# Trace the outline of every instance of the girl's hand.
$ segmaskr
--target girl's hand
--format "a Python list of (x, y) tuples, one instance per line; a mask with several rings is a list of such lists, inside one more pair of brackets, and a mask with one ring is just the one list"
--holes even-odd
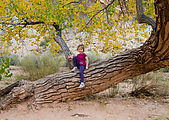
[(88, 70), (88, 66), (86, 66), (86, 70)]
[(69, 59), (73, 59), (73, 55), (69, 55), (68, 58)]

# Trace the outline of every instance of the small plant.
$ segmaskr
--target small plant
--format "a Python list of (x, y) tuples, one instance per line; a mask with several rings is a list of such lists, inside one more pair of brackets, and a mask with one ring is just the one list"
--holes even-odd
[(10, 65), (17, 65), (18, 62), (19, 64), (19, 56), (15, 54), (11, 54), (10, 57), (12, 60), (10, 63)]
[(168, 120), (169, 118), (167, 116), (169, 115), (164, 115), (151, 119), (154, 120)]
[(163, 120), (163, 118), (155, 118), (152, 120)]
[(3, 76), (6, 77), (10, 77), (14, 74), (10, 73), (10, 67), (9, 69), (10, 64), (10, 60), (7, 56), (6, 58), (2, 58), (1, 61), (0, 74), (0, 79), (1, 81)]
[(161, 72), (169, 72), (169, 67), (167, 66), (165, 67), (160, 69)]
[(26, 80), (27, 78), (27, 76), (21, 75), (15, 75), (16, 81), (22, 80)]

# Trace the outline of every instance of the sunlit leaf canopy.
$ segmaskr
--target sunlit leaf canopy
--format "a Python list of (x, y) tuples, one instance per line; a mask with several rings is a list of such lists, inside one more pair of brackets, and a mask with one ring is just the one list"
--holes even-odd
[[(8, 46), (16, 42), (18, 46), (11, 50), (17, 51), (23, 43), (25, 39), (30, 38), (30, 42), (34, 45), (39, 45), (43, 40), (40, 38), (47, 40), (47, 44), (50, 44), (50, 48), (53, 53), (57, 53), (60, 48), (54, 40), (53, 38), (56, 33), (54, 27), (52, 27), (54, 21), (60, 27), (62, 31), (66, 29), (71, 29), (75, 33), (83, 32), (85, 35), (85, 37), (79, 35), (79, 40), (83, 42), (86, 46), (92, 44), (91, 40), (95, 35), (96, 40), (103, 42), (105, 46), (95, 46), (95, 50), (101, 49), (105, 52), (114, 50), (113, 52), (123, 47), (119, 40), (130, 40), (134, 39), (130, 37), (129, 34), (134, 34), (135, 38), (139, 41), (146, 40), (142, 38), (149, 38), (149, 32), (145, 31), (148, 26), (146, 25), (139, 25), (136, 21), (136, 0), (110, 0), (105, 2), (98, 0), (36, 0), (0, 0), (0, 35), (1, 49)], [(154, 0), (144, 0), (143, 2), (145, 13), (145, 15), (155, 18), (154, 7)], [(8, 43), (5, 47), (3, 43)], [(66, 40), (63, 33), (62, 37)], [(141, 30), (143, 32), (137, 32)], [(31, 40), (33, 38), (36, 40)]]

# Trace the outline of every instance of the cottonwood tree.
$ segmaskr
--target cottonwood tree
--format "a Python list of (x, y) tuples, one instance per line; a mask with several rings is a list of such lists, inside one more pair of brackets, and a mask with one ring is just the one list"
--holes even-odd
[[(81, 1), (56, 1), (42, 2), (38, 0), (34, 2), (28, 1), (16, 3), (16, 1), (2, 1), (1, 4), (4, 9), (1, 12), (1, 22), (2, 34), (1, 41), (6, 41), (10, 43), (10, 40), (14, 37), (19, 40), (18, 36), (23, 37), (28, 35), (26, 31), (29, 29), (23, 29), (26, 27), (30, 28), (30, 26), (35, 25), (34, 29), (41, 31), (44, 34), (53, 30), (49, 26), (53, 26), (58, 33), (51, 35), (51, 44), (55, 44), (52, 41), (61, 39), (61, 29), (67, 28), (75, 26), (75, 30), (84, 31), (87, 36), (84, 43), (90, 43), (90, 37), (96, 33), (98, 34), (99, 40), (103, 40), (105, 43), (106, 52), (110, 48), (116, 45), (109, 41), (114, 34), (114, 38), (116, 38), (118, 33), (112, 31), (113, 27), (118, 27), (120, 23), (115, 18), (126, 20), (134, 20), (126, 15), (136, 14), (137, 9), (137, 18), (139, 23), (145, 23), (152, 26), (152, 31), (150, 36), (141, 47), (129, 50), (124, 53), (115, 56), (107, 60), (98, 62), (91, 65), (84, 73), (86, 87), (82, 89), (78, 88), (80, 78), (78, 72), (73, 73), (67, 72), (53, 74), (33, 82), (25, 81), (20, 81), (1, 91), (1, 96), (0, 107), (3, 109), (13, 102), (20, 101), (30, 97), (33, 103), (44, 103), (57, 102), (71, 100), (75, 100), (84, 97), (84, 96), (102, 91), (124, 80), (152, 71), (156, 70), (169, 65), (169, 43), (168, 45), (169, 37), (169, 0), (162, 0), (164, 1), (157, 0), (155, 1), (156, 21), (144, 13), (142, 0), (136, 0), (136, 10), (132, 10), (133, 6), (130, 6), (133, 1), (109, 1), (102, 6), (101, 6), (99, 1), (94, 1), (90, 11), (86, 6), (86, 2)], [(115, 13), (118, 3), (121, 10), (120, 14)], [(88, 16), (83, 18), (84, 17), (80, 14), (84, 14)], [(119, 31), (123, 28), (120, 25)], [(124, 38), (128, 40), (132, 38)], [(41, 26), (42, 29), (37, 29)], [(16, 19), (12, 18), (16, 16)], [(130, 28), (126, 29), (130, 31)], [(117, 45), (118, 48), (121, 45)]]
[[(78, 36), (81, 41), (86, 45), (92, 44), (91, 40), (93, 36), (98, 36), (98, 41), (103, 42), (104, 46), (95, 46), (95, 50), (101, 49), (105, 52), (111, 50), (115, 53), (116, 48), (122, 48), (122, 46), (117, 39), (126, 40), (131, 40), (131, 38), (127, 35), (133, 33), (133, 28), (135, 32), (135, 37), (138, 38), (138, 30), (146, 30), (147, 26), (138, 26), (134, 19), (135, 19), (134, 15), (136, 15), (135, 1), (128, 1), (126, 4), (126, 1), (108, 0), (81, 0), (77, 1), (67, 0), (56, 0), (42, 1), (44, 0), (26, 1), (28, 0), (16, 1), (11, 0), (9, 1), (1, 1), (1, 11), (0, 9), (1, 17), (0, 21), (1, 35), (1, 49), (5, 42), (8, 42), (8, 46), (13, 44), (14, 42), (18, 44), (17, 47), (13, 47), (13, 51), (16, 51), (22, 47), (20, 46), (26, 42), (25, 38), (34, 38), (35, 40), (30, 39), (29, 42), (33, 44), (30, 45), (39, 45), (39, 43), (43, 42), (41, 38), (47, 39), (47, 44), (50, 44), (50, 48), (52, 53), (56, 55), (60, 48), (61, 47), (64, 52), (66, 59), (70, 53), (69, 49), (63, 40), (66, 40), (64, 33), (60, 33), (66, 29), (72, 29), (73, 33), (83, 32), (85, 37), (81, 36)], [(150, 16), (155, 17), (154, 10), (153, 2), (154, 1), (150, 0), (146, 6), (146, 13), (152, 15)], [(140, 37), (139, 41), (142, 41), (141, 36), (148, 38), (147, 31), (139, 35)], [(30, 29), (37, 33), (29, 34)], [(130, 24), (125, 24), (126, 21), (131, 21)], [(34, 51), (40, 51), (39, 49)]]

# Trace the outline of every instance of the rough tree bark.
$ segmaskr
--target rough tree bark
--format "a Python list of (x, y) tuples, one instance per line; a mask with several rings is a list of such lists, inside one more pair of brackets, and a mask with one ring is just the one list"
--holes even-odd
[(57, 33), (54, 37), (54, 39), (59, 45), (63, 51), (64, 54), (66, 59), (67, 59), (67, 61), (68, 66), (70, 69), (73, 68), (72, 63), (71, 65), (71, 60), (66, 58), (68, 58), (68, 56), (72, 54), (70, 50), (65, 42), (61, 36), (61, 28), (60, 30), (58, 25), (56, 25), (55, 21), (53, 25), (54, 26)]
[(133, 49), (124, 53), (111, 58), (108, 60), (95, 63), (90, 66), (89, 69), (84, 72), (85, 82), (86, 87), (80, 90), (78, 87), (80, 79), (78, 71), (74, 73), (66, 72), (53, 74), (46, 77), (33, 82), (23, 81), (20, 82), (18, 87), (12, 88), (11, 92), (1, 98), (0, 105), (1, 109), (4, 109), (8, 105), (14, 102), (22, 100), (26, 98), (31, 97), (34, 103), (44, 103), (57, 102), (69, 100), (75, 100), (83, 97), (87, 95), (99, 92), (108, 88), (124, 80), (152, 71), (157, 70), (161, 68), (169, 65), (169, 0), (157, 0), (155, 2), (157, 6), (157, 11), (158, 17), (156, 21), (156, 29), (152, 33), (150, 37), (144, 44), (144, 45), (136, 49)]

